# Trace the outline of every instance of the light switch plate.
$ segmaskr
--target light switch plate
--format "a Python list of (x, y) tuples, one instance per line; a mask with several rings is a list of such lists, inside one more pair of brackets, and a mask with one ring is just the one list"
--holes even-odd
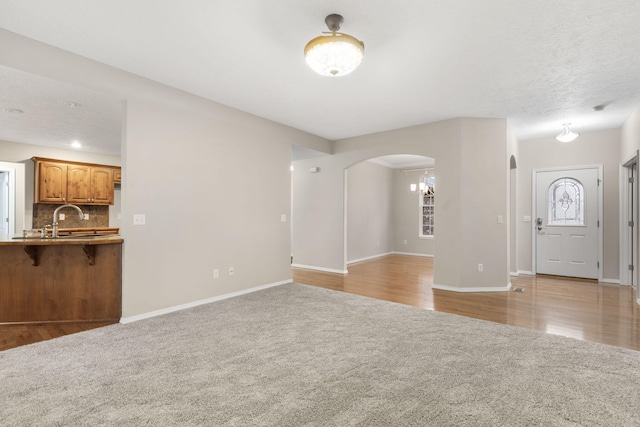
[(286, 222), (287, 217), (286, 214), (281, 214), (281, 222)]
[(145, 225), (146, 219), (145, 215), (143, 214), (134, 214), (133, 217), (133, 225)]
[(83, 214), (83, 219), (85, 220), (89, 220), (89, 214), (85, 214), (87, 213)]

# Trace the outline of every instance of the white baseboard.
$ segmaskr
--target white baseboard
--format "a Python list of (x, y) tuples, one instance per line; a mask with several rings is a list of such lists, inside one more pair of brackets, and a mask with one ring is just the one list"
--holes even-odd
[(342, 270), (332, 269), (321, 267), (305, 265), (297, 264), (292, 264), (291, 267), (298, 268), (314, 270), (333, 273), (342, 274), (348, 274), (348, 270)]
[(389, 253), (377, 254), (379, 255), (374, 255), (367, 257), (349, 261), (347, 261), (347, 265), (355, 263), (369, 260), (386, 256), (390, 255), (394, 252), (387, 252)]
[(616, 284), (620, 285), (621, 283), (619, 279), (609, 279), (603, 278), (603, 279), (599, 281), (606, 283)]
[(522, 275), (520, 274), (527, 275), (534, 275), (536, 274), (531, 271), (518, 270), (518, 275)]
[(517, 272), (510, 272), (510, 276), (514, 276), (515, 277), (519, 276), (519, 272), (515, 271)]
[(119, 323), (126, 324), (154, 317), (166, 314), (207, 304), (231, 298), (250, 293), (293, 282), (290, 280), (285, 280), (283, 281), (277, 282), (248, 289), (223, 295), (205, 299), (170, 307), (138, 315), (127, 317), (122, 317)]
[(402, 255), (417, 256), (425, 257), (434, 258), (434, 255), (432, 254), (417, 253), (399, 252), (394, 251), (392, 254)]
[(507, 286), (485, 287), (472, 287), (468, 288), (464, 287), (456, 287), (444, 285), (440, 285), (434, 284), (432, 285), (432, 289), (451, 291), (464, 293), (473, 292), (506, 292), (510, 290), (512, 285), (509, 282)]

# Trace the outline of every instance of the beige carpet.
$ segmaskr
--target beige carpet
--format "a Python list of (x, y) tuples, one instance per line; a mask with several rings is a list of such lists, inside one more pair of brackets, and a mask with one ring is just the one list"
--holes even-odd
[(10, 350), (0, 353), (0, 426), (447, 426), (640, 426), (640, 352), (571, 339), (297, 284), (287, 285), (127, 325), (116, 325)]

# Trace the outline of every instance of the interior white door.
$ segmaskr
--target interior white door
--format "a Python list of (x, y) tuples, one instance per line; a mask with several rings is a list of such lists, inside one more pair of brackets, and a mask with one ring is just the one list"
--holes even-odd
[(595, 279), (598, 279), (598, 230), (599, 224), (598, 211), (598, 168), (585, 168), (568, 170), (536, 171), (536, 255), (536, 273)]
[(9, 190), (8, 173), (0, 170), (0, 234), (9, 234)]

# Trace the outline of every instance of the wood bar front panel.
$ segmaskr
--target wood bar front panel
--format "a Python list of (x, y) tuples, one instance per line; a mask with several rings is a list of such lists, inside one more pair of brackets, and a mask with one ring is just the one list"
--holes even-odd
[(76, 320), (119, 320), (121, 315), (121, 259), (122, 245), (118, 243), (95, 245), (95, 265), (89, 265), (89, 261), (83, 250), (84, 245), (52, 245), (39, 247), (39, 266), (33, 266), (22, 245), (0, 246), (0, 323), (7, 322), (61, 321)]

